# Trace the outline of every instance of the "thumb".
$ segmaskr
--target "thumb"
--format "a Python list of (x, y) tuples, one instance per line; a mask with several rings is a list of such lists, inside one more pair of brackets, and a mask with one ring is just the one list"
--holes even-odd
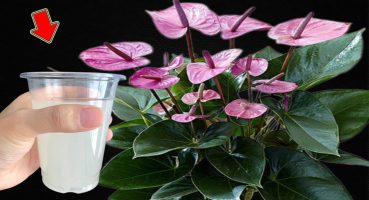
[(22, 115), (24, 116), (19, 116), (25, 125), (24, 128), (28, 128), (36, 133), (57, 132), (78, 132), (90, 130), (98, 127), (102, 124), (103, 120), (103, 113), (99, 108), (92, 106), (78, 105), (66, 104), (64, 105), (53, 106), (41, 109), (27, 109)]

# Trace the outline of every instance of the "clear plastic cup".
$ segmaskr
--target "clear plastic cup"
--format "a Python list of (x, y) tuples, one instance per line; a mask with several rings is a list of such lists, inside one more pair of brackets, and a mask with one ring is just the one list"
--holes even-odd
[(99, 181), (99, 175), (102, 163), (106, 140), (106, 135), (108, 128), (116, 89), (119, 81), (126, 78), (122, 75), (103, 73), (63, 72), (28, 72), (19, 75), (28, 80), (28, 84), (32, 99), (32, 105), (34, 109), (39, 109), (51, 106), (63, 104), (72, 104), (91, 105), (101, 108), (104, 113), (104, 122), (100, 127), (90, 131), (69, 134), (57, 133), (47, 133), (39, 135), (37, 139), (40, 163), (43, 183), (49, 188), (57, 192), (64, 193), (70, 192), (77, 193), (83, 193), (91, 190), (96, 187)]

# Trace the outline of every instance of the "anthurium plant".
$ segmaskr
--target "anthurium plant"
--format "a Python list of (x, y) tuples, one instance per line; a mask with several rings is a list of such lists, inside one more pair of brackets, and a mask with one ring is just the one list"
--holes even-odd
[[(248, 8), (243, 15), (227, 15), (219, 16), (205, 5), (198, 3), (184, 3), (174, 0), (171, 7), (158, 11), (147, 11), (159, 32), (168, 39), (186, 38), (188, 59), (183, 54), (177, 55), (164, 52), (164, 63), (144, 67), (151, 62), (143, 56), (153, 53), (153, 48), (145, 42), (131, 42), (105, 43), (101, 46), (89, 49), (81, 53), (80, 57), (88, 66), (105, 71), (136, 70), (129, 80), (130, 86), (119, 86), (113, 111), (123, 122), (111, 127), (115, 135), (109, 145), (123, 150), (101, 170), (100, 185), (117, 190), (108, 198), (112, 200), (158, 200), (235, 199), (296, 200), (347, 200), (352, 198), (344, 186), (323, 163), (334, 163), (369, 167), (369, 161), (339, 149), (340, 143), (351, 139), (365, 128), (369, 120), (369, 91), (354, 89), (340, 89), (311, 92), (307, 90), (352, 69), (362, 56), (363, 47), (362, 30), (347, 33), (351, 24), (315, 18), (312, 11), (304, 18), (296, 18), (274, 26), (251, 17), (255, 7)], [(267, 36), (280, 44), (289, 46), (288, 53), (282, 54), (268, 47), (249, 55), (242, 55), (243, 49), (236, 48), (236, 39), (252, 31), (268, 31)], [(229, 48), (216, 53), (207, 51), (193, 52), (191, 33), (194, 29), (208, 36), (221, 35), (222, 40), (229, 40)]]

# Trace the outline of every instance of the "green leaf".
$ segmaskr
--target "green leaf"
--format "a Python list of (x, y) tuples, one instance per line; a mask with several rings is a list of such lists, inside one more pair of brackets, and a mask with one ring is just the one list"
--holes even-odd
[[(150, 91), (148, 90), (136, 88), (125, 86), (118, 86), (116, 93), (116, 97), (114, 101), (113, 110), (114, 114), (121, 119), (127, 121), (144, 117), (149, 118), (145, 114), (148, 110), (150, 108), (156, 103), (156, 100)], [(167, 98), (169, 96), (165, 92), (161, 90), (156, 91), (161, 99)]]
[(123, 149), (131, 148), (134, 140), (138, 135), (141, 132), (146, 128), (145, 122), (141, 119), (135, 119), (137, 120), (133, 120), (120, 123), (111, 127), (110, 127), (114, 134), (112, 140), (109, 141), (108, 144), (109, 145), (116, 148)]
[(314, 93), (314, 96), (331, 110), (339, 127), (340, 141), (344, 141), (348, 140), (352, 138), (358, 134), (366, 127), (369, 122), (369, 90), (353, 90), (343, 89), (341, 90), (328, 90)]
[(297, 147), (297, 145), (290, 137), (287, 132), (282, 130), (277, 130), (279, 131), (273, 131), (263, 135), (262, 143), (267, 146), (282, 146)]
[(108, 200), (143, 200), (150, 199), (152, 194), (156, 191), (152, 189), (142, 189), (140, 190), (118, 190), (109, 196)]
[(178, 179), (190, 172), (194, 166), (197, 160), (197, 154), (190, 150), (182, 151), (178, 157), (178, 165), (174, 162), (172, 157), (168, 155), (146, 158), (139, 158), (133, 159), (134, 154), (131, 148), (114, 157), (102, 170), (100, 177), (100, 185), (110, 188), (124, 190), (139, 189), (157, 187)]
[[(241, 87), (239, 84), (241, 83), (240, 79), (234, 79), (236, 78), (232, 75), (230, 70), (228, 70), (223, 73), (217, 76), (221, 86), (226, 102), (227, 103), (238, 98), (238, 92)], [(218, 91), (215, 81), (212, 79), (210, 82), (211, 88), (212, 88), (216, 91)]]
[(283, 122), (286, 127), (290, 137), (302, 147), (313, 152), (338, 155), (338, 149), (337, 149), (339, 141), (338, 131), (338, 127), (330, 110), (310, 93), (302, 91), (296, 91), (292, 97), (291, 106), (287, 113), (275, 99), (268, 97), (262, 99), (262, 102), (270, 108)]
[(193, 170), (192, 175), (192, 180), (197, 189), (205, 196), (210, 199), (234, 200), (240, 199), (239, 198), (246, 186), (246, 185), (231, 180), (221, 174), (216, 170), (207, 162), (203, 161)]
[(321, 43), (297, 49), (292, 56), (287, 68), (285, 79), (288, 81), (297, 83), (300, 89), (306, 90), (316, 85), (331, 79), (350, 70), (358, 63), (361, 58), (363, 50), (363, 41), (362, 34), (364, 30), (359, 30), (359, 31), (351, 33), (336, 39)]
[(163, 186), (158, 190), (151, 196), (151, 200), (159, 200), (171, 198), (176, 198), (188, 195), (197, 192), (197, 189), (194, 187), (192, 182), (190, 178), (186, 177), (182, 177), (182, 178), (167, 184)]
[(263, 189), (259, 189), (264, 199), (269, 200), (348, 200), (352, 199), (350, 195), (338, 179), (330, 172), (328, 168), (301, 152), (291, 149), (276, 147), (271, 147), (266, 149), (266, 155), (270, 165), (270, 175), (263, 180)]
[(260, 186), (260, 182), (264, 171), (265, 161), (264, 151), (261, 145), (255, 141), (251, 139), (247, 138), (237, 138), (232, 145), (232, 152), (230, 152), (221, 147), (217, 147), (206, 150), (206, 155), (209, 161), (218, 171), (232, 180), (251, 185)]
[(136, 138), (134, 142), (133, 147), (135, 153), (135, 157), (143, 157), (156, 155), (160, 155), (176, 149), (193, 148), (197, 148), (201, 149), (208, 148), (221, 145), (225, 143), (233, 133), (234, 127), (231, 123), (220, 122), (212, 125), (208, 128), (200, 139), (193, 139), (191, 131), (189, 124), (180, 123), (170, 120), (166, 120), (155, 124), (146, 129)]
[(254, 54), (255, 57), (259, 58), (263, 58), (269, 61), (273, 59), (281, 56), (282, 54), (279, 52), (273, 49), (272, 47), (268, 46), (260, 50), (255, 53)]
[(369, 161), (356, 155), (340, 150), (339, 153), (340, 153), (340, 157), (332, 155), (320, 154), (319, 154), (315, 156), (318, 160), (329, 163), (338, 164), (351, 165), (360, 166), (369, 167)]
[[(328, 80), (329, 80), (352, 69), (359, 61), (362, 55), (363, 49), (363, 41), (362, 34), (364, 30), (364, 29), (324, 42), (295, 49), (287, 66), (286, 76), (284, 77), (286, 81), (294, 82), (298, 84), (301, 90), (306, 90)], [(267, 71), (260, 78), (270, 78), (278, 74), (280, 70), (286, 55), (286, 54), (269, 61), (269, 66)]]
[(180, 99), (184, 94), (192, 91), (193, 87), (192, 83), (189, 81), (186, 70), (182, 70), (178, 75), (178, 76), (180, 79), (180, 80), (177, 84), (173, 85), (170, 89), (174, 96), (176, 96), (177, 99)]

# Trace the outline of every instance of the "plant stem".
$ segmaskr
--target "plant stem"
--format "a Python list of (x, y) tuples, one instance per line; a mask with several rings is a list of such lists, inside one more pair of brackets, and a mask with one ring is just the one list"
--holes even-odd
[(166, 108), (165, 106), (158, 95), (155, 91), (156, 90), (150, 89), (151, 92), (159, 103), (165, 112), (167, 117), (168, 117), (170, 120), (171, 116), (169, 112)]
[(252, 86), (252, 82), (251, 77), (249, 73), (247, 73), (248, 87), (248, 93), (249, 101), (252, 102), (253, 102)]
[(235, 38), (231, 38), (230, 40), (229, 38), (229, 49), (237, 48), (236, 47), (236, 45)]
[(244, 200), (251, 200), (253, 197), (255, 190), (254, 188), (248, 187), (246, 190)]
[(188, 28), (186, 32), (186, 41), (188, 53), (190, 57), (191, 63), (195, 62), (195, 58), (194, 54), (193, 47), (192, 39), (190, 29)]
[(174, 107), (173, 107), (176, 113), (182, 113), (182, 110), (178, 104), (177, 100), (175, 98), (171, 92), (168, 88), (165, 89), (166, 91), (169, 95), (174, 105)]
[(224, 104), (226, 103), (225, 99), (221, 86), (218, 78), (217, 77), (216, 75), (214, 78), (213, 78), (216, 84), (218, 92), (219, 92), (222, 100)]
[(288, 64), (293, 52), (295, 49), (294, 45), (293, 47), (292, 45), (289, 49), (285, 59), (283, 63), (281, 68), (280, 73), (284, 73), (286, 70)]

